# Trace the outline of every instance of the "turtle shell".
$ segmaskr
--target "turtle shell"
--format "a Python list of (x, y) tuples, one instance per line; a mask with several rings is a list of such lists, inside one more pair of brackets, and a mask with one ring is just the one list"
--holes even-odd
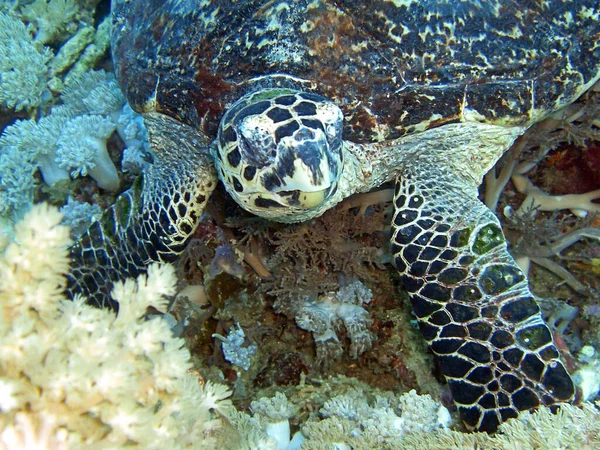
[(113, 56), (116, 75), (132, 107), (140, 111), (157, 110), (199, 127), (213, 138), (224, 110), (249, 90), (279, 86), (298, 88), (324, 95), (340, 106), (345, 116), (345, 139), (361, 142), (396, 138), (408, 133), (460, 121), (480, 121), (511, 125), (530, 124), (574, 99), (598, 76), (600, 62), (600, 13), (596, 0), (554, 0), (517, 2), (513, 0), (417, 0), (373, 1), (340, 0), (332, 1), (120, 0), (113, 1)]

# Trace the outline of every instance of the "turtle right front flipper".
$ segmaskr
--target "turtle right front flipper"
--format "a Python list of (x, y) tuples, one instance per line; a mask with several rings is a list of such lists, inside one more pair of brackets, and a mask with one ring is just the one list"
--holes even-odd
[(401, 272), (423, 335), (433, 352), (448, 383), (463, 420), (470, 429), (492, 432), (503, 422), (537, 406), (573, 401), (575, 386), (561, 361), (550, 331), (541, 316), (540, 309), (528, 288), (527, 279), (508, 252), (500, 224), (495, 215), (478, 200), (476, 186), (463, 180), (460, 174), (442, 170), (440, 166), (422, 161), (401, 172), (398, 178), (394, 198), (395, 212), (393, 220), (392, 250), (397, 268)]
[(172, 262), (184, 249), (196, 228), (207, 201), (217, 183), (217, 177), (209, 151), (209, 140), (194, 128), (160, 113), (146, 113), (144, 119), (148, 131), (150, 148), (156, 158), (128, 191), (124, 192), (99, 220), (93, 223), (70, 251), (72, 270), (68, 276), (67, 292), (71, 297), (78, 292), (87, 297), (90, 302), (100, 306), (119, 307), (109, 296), (114, 283), (125, 278), (134, 278), (143, 273), (151, 262)]

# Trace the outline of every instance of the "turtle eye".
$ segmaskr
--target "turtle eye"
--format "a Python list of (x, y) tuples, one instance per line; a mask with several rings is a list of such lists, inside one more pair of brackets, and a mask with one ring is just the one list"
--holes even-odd
[(250, 152), (252, 147), (250, 143), (246, 137), (241, 133), (239, 135), (238, 141), (238, 145), (240, 148), (242, 152), (246, 153), (246, 154)]
[(336, 124), (331, 123), (327, 123), (325, 128), (326, 130), (327, 136), (331, 138), (335, 138), (338, 134), (338, 132)]
[(265, 167), (272, 163), (276, 156), (277, 146), (272, 137), (271, 133), (258, 127), (254, 127), (238, 131), (237, 147), (241, 153), (244, 161), (250, 165), (259, 168)]

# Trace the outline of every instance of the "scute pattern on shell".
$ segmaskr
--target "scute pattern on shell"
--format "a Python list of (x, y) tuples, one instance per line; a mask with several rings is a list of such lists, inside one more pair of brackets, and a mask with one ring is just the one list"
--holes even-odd
[[(146, 2), (124, 2), (114, 7), (113, 49), (117, 75), (128, 98), (138, 109), (163, 111), (188, 123), (199, 125), (210, 137), (215, 135), (219, 119), (228, 105), (251, 88), (249, 80), (266, 74), (285, 73), (298, 77), (297, 87), (318, 92), (341, 106), (347, 120), (345, 138), (358, 142), (391, 139), (410, 132), (458, 121), (484, 121), (502, 124), (525, 124), (538, 120), (596, 74), (594, 63), (600, 50), (588, 36), (596, 30), (595, 0), (561, 1), (557, 0), (517, 2), (512, 0), (478, 1), (409, 0), (356, 2), (351, 0), (323, 1), (238, 1), (151, 0)], [(260, 80), (253, 83), (278, 83), (272, 80)]]

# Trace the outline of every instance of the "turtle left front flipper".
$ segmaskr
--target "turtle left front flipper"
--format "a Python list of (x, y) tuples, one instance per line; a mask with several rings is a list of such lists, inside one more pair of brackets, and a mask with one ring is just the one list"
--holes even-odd
[(145, 271), (152, 262), (172, 262), (183, 251), (197, 227), (207, 201), (217, 183), (217, 177), (209, 150), (209, 140), (201, 132), (166, 115), (152, 112), (144, 114), (144, 121), (148, 131), (150, 148), (155, 156), (149, 166), (128, 191), (124, 192), (99, 220), (94, 222), (83, 235), (70, 249), (72, 271), (68, 275), (67, 293), (70, 297), (78, 293), (87, 297), (89, 302), (101, 307), (109, 306), (115, 309), (119, 306), (109, 297), (114, 283), (125, 278), (134, 278)]
[(477, 199), (477, 186), (459, 174), (444, 170), (441, 164), (422, 161), (403, 170), (398, 177), (394, 197), (395, 212), (393, 220), (392, 249), (396, 266), (401, 273), (422, 333), (434, 354), (447, 381), (462, 418), (468, 428), (492, 432), (505, 420), (518, 416), (519, 412), (540, 406), (573, 401), (575, 393), (574, 385), (560, 358), (549, 328), (543, 321), (540, 310), (529, 289), (527, 279), (507, 250), (506, 242), (499, 222), (495, 215)]

